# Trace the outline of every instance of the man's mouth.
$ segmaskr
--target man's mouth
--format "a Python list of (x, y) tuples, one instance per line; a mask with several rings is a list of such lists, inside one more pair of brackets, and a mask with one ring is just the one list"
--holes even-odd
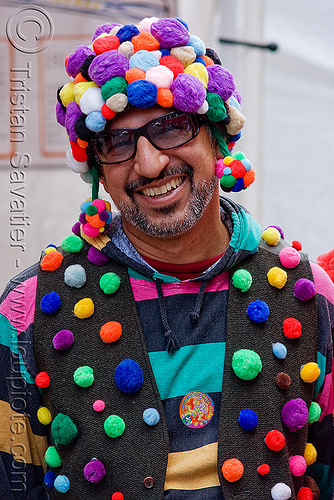
[(145, 195), (145, 196), (152, 197), (161, 196), (166, 194), (174, 190), (179, 186), (181, 185), (185, 178), (184, 176), (180, 176), (179, 178), (173, 179), (169, 182), (167, 182), (161, 186), (159, 187), (145, 188), (141, 190), (141, 193)]

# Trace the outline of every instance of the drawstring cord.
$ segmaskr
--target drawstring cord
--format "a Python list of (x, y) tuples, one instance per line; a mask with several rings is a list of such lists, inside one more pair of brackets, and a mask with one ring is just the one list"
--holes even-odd
[(201, 309), (203, 305), (204, 299), (204, 293), (206, 286), (207, 282), (202, 280), (201, 285), (196, 300), (194, 311), (189, 314), (190, 319), (193, 325), (194, 325), (199, 321)]
[(167, 342), (167, 352), (172, 353), (179, 349), (178, 343), (169, 324), (167, 314), (166, 305), (164, 297), (160, 279), (155, 281), (158, 294), (159, 305), (161, 317), (164, 329)]

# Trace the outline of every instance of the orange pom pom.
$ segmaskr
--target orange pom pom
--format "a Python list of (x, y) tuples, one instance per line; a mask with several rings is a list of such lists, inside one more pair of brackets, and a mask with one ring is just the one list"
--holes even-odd
[(87, 160), (87, 156), (86, 149), (81, 148), (77, 142), (72, 142), (70, 141), (73, 157), (76, 161), (81, 162), (83, 162)]
[(148, 32), (144, 31), (139, 34), (140, 35), (134, 36), (131, 40), (131, 41), (134, 47), (134, 51), (137, 52), (140, 50), (144, 50), (151, 51), (157, 50), (160, 48), (160, 44), (156, 38), (154, 38), (152, 34)]
[(119, 48), (120, 42), (118, 37), (114, 35), (106, 35), (108, 36), (97, 38), (93, 43), (93, 48), (94, 52), (98, 55), (110, 50), (114, 50)]
[(113, 119), (116, 114), (116, 112), (112, 111), (105, 103), (101, 108), (101, 112), (104, 117), (104, 118), (109, 119)]
[(126, 73), (126, 74), (125, 78), (128, 83), (129, 84), (136, 80), (145, 79), (146, 73), (142, 70), (138, 68), (130, 68)]
[(82, 148), (85, 149), (87, 147), (88, 143), (88, 142), (83, 140), (79, 138), (77, 140), (78, 145)]
[(111, 321), (106, 323), (101, 327), (100, 332), (100, 336), (102, 340), (106, 343), (111, 343), (119, 339), (122, 333), (122, 327), (120, 323), (115, 321)]
[(54, 251), (54, 252), (47, 253), (43, 258), (41, 262), (41, 268), (45, 271), (53, 271), (59, 268), (62, 262), (63, 258), (62, 254), (58, 251)]
[(159, 88), (157, 92), (157, 104), (163, 107), (171, 107), (173, 104), (173, 95), (171, 91), (169, 89), (165, 88)]
[(244, 179), (244, 184), (245, 188), (249, 186), (254, 182), (255, 178), (255, 173), (254, 169), (250, 169), (252, 170), (247, 171), (243, 179)]
[(222, 467), (222, 472), (223, 476), (226, 480), (230, 482), (234, 482), (240, 479), (244, 473), (244, 469), (243, 465), (239, 460), (234, 458), (235, 459), (229, 459), (225, 461)]
[(91, 216), (86, 214), (86, 220), (92, 227), (96, 228), (100, 228), (104, 226), (105, 225), (105, 221), (101, 220), (99, 216), (99, 214), (96, 214)]
[(203, 56), (199, 56), (206, 62), (206, 66), (209, 66), (214, 64), (214, 61), (209, 57), (205, 55), (201, 55)]
[(78, 73), (74, 80), (74, 82), (75, 84), (81, 82), (88, 82), (88, 80), (87, 80), (83, 77), (81, 73)]

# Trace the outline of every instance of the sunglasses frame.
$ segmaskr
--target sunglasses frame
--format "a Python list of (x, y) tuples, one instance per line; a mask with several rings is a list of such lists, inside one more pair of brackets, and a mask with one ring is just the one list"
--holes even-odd
[[(91, 144), (94, 155), (97, 162), (102, 165), (115, 165), (127, 162), (135, 156), (137, 151), (137, 144), (139, 137), (144, 136), (157, 150), (166, 151), (185, 145), (196, 137), (200, 131), (200, 127), (204, 124), (204, 120), (193, 113), (174, 111), (155, 118), (149, 121), (142, 126), (134, 129), (130, 128), (112, 129), (105, 130), (95, 134), (91, 140)], [(147, 129), (148, 126), (162, 118), (168, 117), (173, 115), (180, 116), (184, 115), (188, 117), (189, 122), (193, 128), (193, 134), (191, 138), (176, 146), (172, 146), (167, 148), (163, 148), (156, 146), (148, 134)], [(106, 162), (101, 160), (97, 151), (97, 148), (95, 143), (101, 135), (108, 134), (108, 131), (116, 131), (114, 130), (126, 131), (130, 131), (133, 133), (135, 141), (134, 146), (134, 150), (131, 156), (127, 159), (115, 162)]]

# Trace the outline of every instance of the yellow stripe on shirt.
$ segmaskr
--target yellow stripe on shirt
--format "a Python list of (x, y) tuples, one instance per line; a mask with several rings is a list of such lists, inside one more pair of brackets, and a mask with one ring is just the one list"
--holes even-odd
[(164, 489), (193, 490), (217, 486), (220, 485), (217, 469), (217, 461), (218, 443), (215, 442), (193, 450), (174, 453), (169, 453), (168, 458), (167, 471)]

